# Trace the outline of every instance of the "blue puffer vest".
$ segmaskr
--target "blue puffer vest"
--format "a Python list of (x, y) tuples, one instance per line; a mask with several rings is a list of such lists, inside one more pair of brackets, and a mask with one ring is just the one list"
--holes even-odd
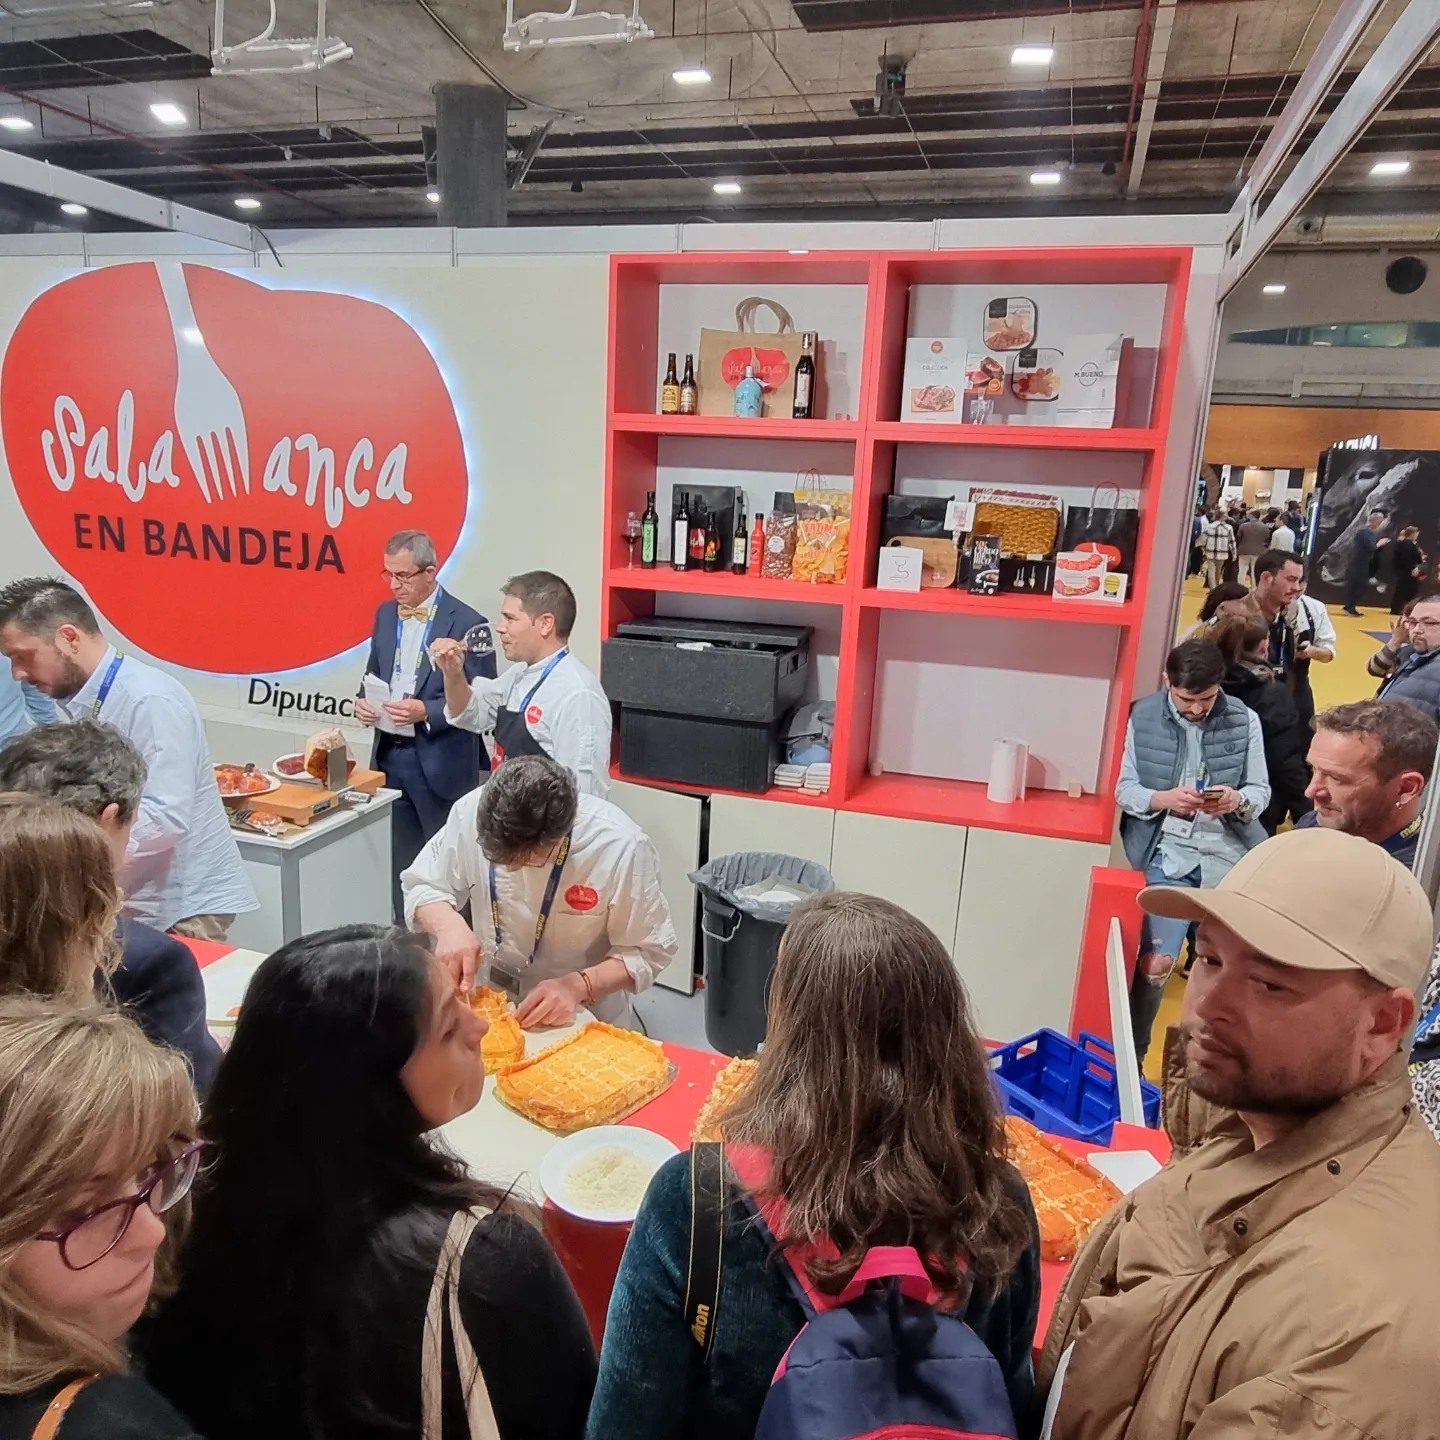
[(1420, 656), (1409, 646), (1402, 648), (1398, 667), (1377, 692), (1379, 698), (1387, 700), (1404, 700), (1416, 706), (1435, 718), (1440, 718), (1440, 652), (1432, 651)]
[[(1181, 725), (1172, 714), (1166, 690), (1139, 699), (1132, 707), (1130, 721), (1133, 732), (1135, 763), (1141, 785), (1158, 791), (1175, 787), (1181, 780), (1185, 749)], [(1248, 778), (1245, 771), (1248, 754), (1251, 711), (1240, 701), (1222, 692), (1201, 729), (1202, 752), (1209, 782), (1239, 789)], [(1122, 813), (1121, 835), (1127, 859), (1135, 869), (1144, 869), (1159, 845), (1164, 813), (1156, 813), (1143, 819)], [(1250, 848), (1268, 838), (1257, 820), (1243, 821), (1233, 815), (1224, 817), (1225, 822)]]

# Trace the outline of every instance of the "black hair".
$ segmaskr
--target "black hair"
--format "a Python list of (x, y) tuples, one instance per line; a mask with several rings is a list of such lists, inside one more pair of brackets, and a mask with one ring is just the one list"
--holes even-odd
[(1250, 592), (1246, 586), (1237, 581), (1222, 582), (1207, 593), (1197, 617), (1200, 622), (1207, 622), (1213, 619), (1220, 606), (1226, 602), (1244, 599)]
[(550, 572), (534, 571), (511, 577), (503, 588), (502, 594), (517, 598), (530, 619), (538, 619), (541, 615), (550, 614), (554, 618), (557, 637), (564, 642), (571, 636), (577, 616), (577, 603), (572, 589), (564, 579)]
[(1255, 563), (1253, 574), (1257, 582), (1266, 575), (1279, 573), (1288, 564), (1294, 564), (1301, 567), (1303, 573), (1304, 565), (1302, 559), (1293, 552), (1272, 549), (1265, 552)]
[(483, 788), (477, 812), (477, 838), (483, 853), (491, 863), (514, 864), (541, 847), (562, 840), (573, 827), (578, 808), (578, 787), (569, 770), (550, 757), (530, 755), (508, 760), (492, 775)]
[(1192, 693), (1200, 693), (1220, 685), (1226, 676), (1226, 662), (1219, 648), (1209, 640), (1193, 639), (1179, 644), (1172, 649), (1167, 657), (1165, 668), (1167, 679), (1172, 687)]
[(61, 625), (68, 624), (89, 635), (99, 635), (99, 625), (94, 612), (77, 590), (63, 581), (50, 577), (32, 577), (11, 582), (0, 589), (0, 628), (14, 624), (27, 633), (50, 638)]
[(157, 1323), (150, 1355), (151, 1377), (210, 1440), (341, 1440), (325, 1414), (363, 1410), (370, 1374), (355, 1367), (353, 1331), (372, 1322), (354, 1279), (361, 1260), (372, 1257), (378, 1231), (397, 1247), (379, 1257), (386, 1273), (435, 1271), (435, 1233), (456, 1211), (503, 1198), (472, 1179), (460, 1161), (431, 1141), (399, 1075), (427, 1031), (433, 1010), (429, 938), (385, 927), (355, 925), (300, 938), (275, 951), (256, 971), (204, 1112), (202, 1132), (217, 1147), (215, 1164), (196, 1191), (193, 1228), (181, 1258), (181, 1286)]

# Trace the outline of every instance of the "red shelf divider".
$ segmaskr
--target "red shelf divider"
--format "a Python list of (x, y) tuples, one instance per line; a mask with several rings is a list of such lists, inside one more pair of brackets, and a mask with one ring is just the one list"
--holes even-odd
[[(779, 253), (697, 252), (612, 257), (601, 634), (611, 636), (621, 621), (653, 613), (658, 596), (680, 595), (838, 607), (841, 620), (831, 791), (818, 797), (776, 787), (761, 795), (625, 776), (613, 765), (614, 778), (699, 795), (719, 794), (1102, 843), (1112, 838), (1114, 793), (1134, 680), (1165, 453), (1173, 410), (1191, 257), (1188, 247), (1093, 247), (1064, 249)], [(1119, 632), (1115, 674), (1110, 686), (1097, 792), (1074, 798), (1060, 791), (1034, 791), (1012, 806), (991, 804), (984, 783), (868, 771), (882, 621), (887, 612), (915, 612), (951, 617), (959, 625), (991, 619), (1110, 627)], [(1123, 604), (1059, 601), (1045, 595), (974, 596), (958, 590), (880, 591), (868, 585), (898, 444), (1138, 455), (1141, 522), (1129, 599)], [(1166, 295), (1150, 424), (1140, 428), (931, 425), (896, 420), (912, 284), (1032, 283), (1039, 274), (1049, 284), (1164, 284)], [(820, 586), (741, 575), (627, 567), (622, 521), (656, 485), (661, 437), (852, 443), (853, 505), (849, 579), (840, 586)], [(794, 284), (865, 287), (866, 303), (858, 386), (859, 419), (790, 420), (635, 413), (637, 377), (658, 374), (661, 288), (705, 284), (764, 286)]]

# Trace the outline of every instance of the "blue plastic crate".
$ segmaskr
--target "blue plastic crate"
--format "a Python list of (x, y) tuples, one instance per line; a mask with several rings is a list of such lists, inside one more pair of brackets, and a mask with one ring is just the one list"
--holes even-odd
[[(1117, 1072), (1113, 1046), (1090, 1032), (1081, 1032), (1078, 1042), (1048, 1027), (990, 1050), (991, 1068), (1007, 1112), (1027, 1120), (1044, 1132), (1104, 1145), (1109, 1144), (1119, 1113)], [(1145, 1122), (1152, 1127), (1158, 1123), (1161, 1095), (1157, 1087), (1142, 1078), (1141, 1089)]]

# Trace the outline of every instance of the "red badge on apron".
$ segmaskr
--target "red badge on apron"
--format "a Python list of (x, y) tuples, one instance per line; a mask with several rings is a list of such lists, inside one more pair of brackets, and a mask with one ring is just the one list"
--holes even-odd
[(599, 900), (598, 892), (590, 886), (577, 884), (571, 886), (565, 893), (565, 900), (567, 905), (572, 911), (587, 912), (595, 908)]
[(537, 705), (531, 705), (526, 712), (526, 720), (530, 725), (538, 724), (542, 718), (543, 712), (541, 708)]

